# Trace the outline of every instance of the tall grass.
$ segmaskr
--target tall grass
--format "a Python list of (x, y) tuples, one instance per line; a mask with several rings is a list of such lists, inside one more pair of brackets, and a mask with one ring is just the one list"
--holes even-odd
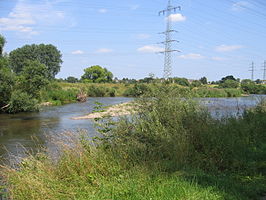
[(180, 90), (175, 87), (163, 86), (158, 90), (153, 91), (148, 95), (137, 100), (139, 112), (134, 115), (116, 120), (105, 118), (97, 121), (101, 136), (92, 140), (85, 135), (75, 140), (74, 145), (63, 145), (61, 156), (57, 162), (48, 157), (44, 152), (24, 159), (19, 170), (5, 167), (0, 171), (6, 182), (10, 197), (14, 199), (118, 199), (228, 199), (258, 199), (266, 190), (266, 137), (265, 133), (266, 127), (266, 109), (265, 104), (261, 104), (255, 109), (246, 111), (243, 116), (238, 118), (212, 119), (209, 113), (190, 98), (190, 93), (180, 95)]

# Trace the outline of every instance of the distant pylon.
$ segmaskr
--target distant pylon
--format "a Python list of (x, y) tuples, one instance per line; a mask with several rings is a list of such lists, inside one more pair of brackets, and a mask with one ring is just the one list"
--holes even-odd
[(266, 81), (266, 60), (264, 61), (263, 70), (263, 82), (265, 85)]
[(254, 81), (254, 73), (255, 69), (254, 62), (252, 62), (251, 65), (251, 67), (249, 71), (251, 72), (251, 80)]
[(164, 79), (169, 79), (172, 74), (172, 52), (176, 52), (174, 51), (180, 52), (177, 50), (172, 49), (172, 43), (175, 42), (179, 42), (175, 40), (172, 40), (172, 33), (177, 31), (172, 29), (172, 21), (171, 17), (172, 13), (175, 13), (177, 9), (181, 10), (181, 6), (175, 7), (171, 5), (171, 0), (168, 0), (168, 5), (166, 9), (159, 12), (159, 15), (164, 14), (162, 15), (166, 15), (167, 24), (166, 27), (166, 31), (160, 34), (165, 34), (165, 41), (161, 43), (165, 45), (165, 50), (162, 52), (159, 53), (163, 53), (165, 57), (164, 60)]

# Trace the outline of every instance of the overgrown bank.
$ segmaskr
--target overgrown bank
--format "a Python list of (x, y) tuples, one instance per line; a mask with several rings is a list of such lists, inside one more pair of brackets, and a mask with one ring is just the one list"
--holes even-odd
[[(174, 87), (162, 86), (160, 90), (152, 91), (147, 98), (142, 97), (137, 102), (141, 109), (138, 113), (129, 118), (123, 118), (117, 121), (107, 118), (98, 121), (98, 129), (102, 137), (93, 139), (94, 143), (84, 135), (76, 141), (76, 145), (64, 146), (62, 155), (59, 161), (55, 162), (44, 153), (29, 157), (22, 162), (19, 170), (8, 168), (2, 168), (1, 175), (5, 177), (10, 197), (14, 199), (135, 199), (241, 199), (258, 199), (266, 193), (266, 139), (265, 135), (266, 121), (266, 111), (265, 104), (261, 104), (255, 109), (246, 111), (241, 118), (212, 119), (207, 111), (192, 100), (182, 100), (185, 95), (180, 95), (180, 90)], [(187, 99), (192, 94), (187, 94)]]

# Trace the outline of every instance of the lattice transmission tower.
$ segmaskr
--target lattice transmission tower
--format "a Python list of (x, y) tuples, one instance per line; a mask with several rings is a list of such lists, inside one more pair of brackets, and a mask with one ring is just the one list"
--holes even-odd
[(172, 48), (172, 43), (177, 42), (179, 42), (177, 40), (173, 40), (172, 37), (172, 33), (177, 32), (176, 30), (172, 29), (172, 18), (171, 18), (173, 13), (176, 13), (177, 10), (181, 10), (181, 7), (179, 6), (176, 7), (171, 5), (171, 0), (168, 0), (168, 4), (166, 9), (159, 12), (159, 16), (163, 15), (166, 16), (166, 22), (167, 20), (166, 27), (166, 31), (159, 34), (164, 34), (165, 36), (165, 41), (160, 43), (165, 45), (165, 49), (163, 52), (159, 52), (164, 54), (164, 79), (169, 79), (172, 74), (172, 53), (175, 52), (181, 52), (178, 50), (176, 50)]
[(254, 76), (255, 66), (253, 61), (251, 64), (250, 70), (249, 70), (251, 73), (251, 80), (254, 81)]
[(263, 82), (265, 85), (266, 81), (266, 60), (264, 61), (263, 70), (262, 68), (263, 72)]

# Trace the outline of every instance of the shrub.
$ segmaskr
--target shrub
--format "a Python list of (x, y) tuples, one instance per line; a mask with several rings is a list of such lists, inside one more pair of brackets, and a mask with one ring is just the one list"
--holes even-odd
[(58, 83), (54, 82), (55, 83), (51, 83), (46, 89), (41, 91), (41, 99), (43, 102), (47, 101), (51, 102), (55, 105), (59, 105), (70, 102), (75, 102), (77, 99), (77, 95), (79, 92), (79, 90), (74, 88), (68, 89), (63, 89)]
[(116, 95), (116, 89), (115, 88), (112, 88), (108, 89), (108, 95), (111, 97), (115, 97)]
[(219, 86), (222, 88), (238, 88), (239, 86), (239, 82), (238, 82), (234, 80), (226, 79), (228, 80), (224, 80), (226, 81), (220, 83)]
[(202, 87), (200, 88), (196, 88), (192, 90), (194, 94), (194, 96), (199, 97), (205, 98), (212, 97), (216, 98), (221, 97), (227, 97), (227, 93), (224, 89), (212, 88), (208, 88)]
[(151, 90), (151, 88), (146, 84), (134, 84), (134, 87), (131, 88), (131, 87), (127, 89), (124, 93), (124, 96), (138, 97), (144, 95), (146, 93), (150, 92)]
[(226, 89), (225, 90), (226, 94), (227, 92), (227, 97), (238, 97), (242, 96), (242, 90), (240, 89), (228, 88)]
[(120, 121), (114, 129), (105, 129), (108, 133), (104, 133), (105, 136), (101, 139), (106, 147), (122, 160), (126, 160), (133, 165), (143, 163), (148, 166), (160, 163), (160, 168), (168, 171), (176, 170), (183, 167), (187, 167), (200, 168), (206, 171), (244, 171), (254, 172), (259, 169), (254, 165), (259, 163), (266, 168), (262, 163), (266, 161), (261, 157), (256, 156), (259, 151), (264, 151), (266, 139), (265, 135), (266, 121), (266, 114), (265, 109), (257, 109), (254, 111), (248, 111), (240, 118), (229, 118), (218, 120), (212, 119), (208, 112), (192, 100), (188, 98), (184, 99), (176, 88), (162, 87), (153, 93), (154, 98), (142, 98), (138, 100), (139, 112), (136, 116)]
[(31, 96), (24, 92), (17, 90), (15, 90), (12, 94), (10, 99), (9, 106), (7, 110), (10, 113), (27, 112), (37, 111), (38, 109), (38, 101)]
[(106, 88), (102, 86), (90, 85), (92, 86), (89, 86), (88, 90), (87, 95), (91, 97), (103, 97), (105, 96), (107, 92), (107, 88)]

